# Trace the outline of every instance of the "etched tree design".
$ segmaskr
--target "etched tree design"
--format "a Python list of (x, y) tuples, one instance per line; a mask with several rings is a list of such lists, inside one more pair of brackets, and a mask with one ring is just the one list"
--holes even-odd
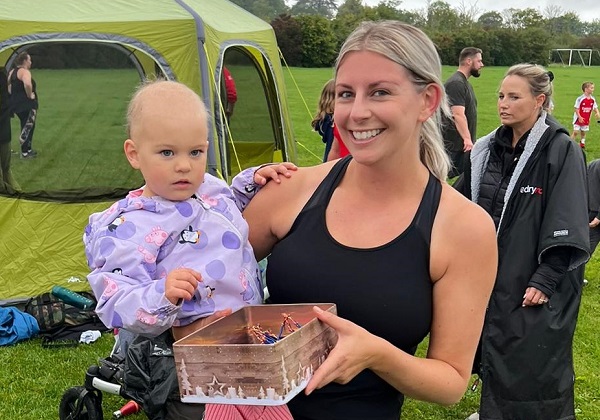
[(287, 371), (284, 358), (282, 355), (281, 359), (282, 361), (281, 365), (282, 373), (282, 387), (284, 396), (288, 394), (290, 390), (290, 384), (289, 380), (287, 376)]
[(192, 386), (190, 382), (189, 381), (189, 376), (187, 372), (184, 359), (182, 359), (181, 362), (180, 368), (179, 368), (181, 380), (181, 385), (184, 391), (184, 395), (191, 395), (192, 393)]

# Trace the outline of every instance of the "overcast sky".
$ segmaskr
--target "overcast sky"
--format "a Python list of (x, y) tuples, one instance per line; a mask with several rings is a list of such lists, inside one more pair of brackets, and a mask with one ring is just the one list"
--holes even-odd
[[(559, 6), (563, 12), (573, 12), (577, 14), (582, 21), (591, 21), (595, 19), (600, 19), (600, 0), (579, 0), (575, 1), (571, 0), (541, 0), (531, 2), (520, 0), (480, 0), (476, 1), (466, 0), (443, 0), (454, 8), (459, 9), (461, 5), (465, 5), (467, 9), (475, 8), (478, 11), (477, 16), (488, 11), (500, 11), (511, 8), (520, 9), (531, 7), (538, 10), (544, 16), (544, 9), (548, 6)], [(400, 8), (406, 10), (416, 10), (425, 9), (427, 5), (427, 0), (402, 0)], [(362, 0), (369, 5), (377, 5), (381, 0)]]

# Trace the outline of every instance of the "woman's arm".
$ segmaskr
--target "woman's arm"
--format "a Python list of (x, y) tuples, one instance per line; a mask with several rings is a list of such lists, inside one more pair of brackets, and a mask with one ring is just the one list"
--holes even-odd
[(20, 68), (18, 71), (17, 76), (23, 83), (27, 97), (31, 99), (35, 99), (35, 95), (33, 91), (33, 87), (31, 75), (30, 71), (24, 68)]
[(433, 316), (427, 358), (414, 357), (397, 348), (385, 340), (348, 321), (331, 314), (315, 310), (320, 319), (337, 330), (338, 342), (324, 363), (317, 370), (306, 388), (306, 394), (331, 382), (346, 383), (364, 369), (370, 369), (401, 392), (412, 398), (443, 404), (452, 404), (460, 400), (466, 389), (470, 377), (475, 352), (482, 328), (485, 312), (496, 274), (497, 266), (497, 247), (493, 222), (481, 208), (465, 199), (446, 185), (444, 191), (432, 233), (431, 250), (431, 271), (433, 284)]

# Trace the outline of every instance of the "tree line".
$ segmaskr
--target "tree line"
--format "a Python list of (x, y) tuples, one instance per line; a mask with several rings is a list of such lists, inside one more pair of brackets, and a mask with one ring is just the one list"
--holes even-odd
[[(474, 5), (454, 8), (444, 1), (427, 1), (426, 6), (418, 10), (404, 10), (399, 0), (383, 0), (375, 6), (362, 5), (361, 0), (346, 0), (338, 6), (334, 0), (298, 0), (291, 6), (287, 6), (284, 0), (230, 0), (239, 6), (271, 24), (276, 35), (279, 47), (287, 64), (294, 67), (331, 67), (342, 43), (348, 35), (361, 21), (388, 19), (398, 20), (417, 26), (426, 32), (436, 45), (443, 64), (456, 66), (459, 51), (466, 46), (475, 46), (482, 49), (485, 65), (508, 66), (518, 62), (528, 62), (546, 65), (551, 61), (560, 61), (560, 56), (548, 54), (550, 50), (561, 48), (600, 49), (600, 19), (584, 23), (575, 12), (564, 12), (559, 6), (548, 6), (542, 11), (532, 8), (482, 12)], [(84, 67), (117, 68), (128, 67), (132, 64), (121, 52), (108, 47), (90, 44), (51, 44), (36, 46), (30, 50), (36, 67), (49, 68), (79, 68)], [(600, 65), (600, 53), (592, 56), (592, 65)]]
[[(527, 62), (547, 65), (551, 61), (560, 61), (560, 57), (549, 53), (553, 49), (565, 48), (600, 49), (600, 19), (584, 23), (576, 13), (563, 11), (559, 6), (548, 6), (543, 12), (533, 8), (509, 9), (499, 12), (494, 11), (480, 13), (475, 6), (454, 8), (444, 1), (428, 2), (424, 9), (409, 11), (401, 8), (401, 2), (397, 0), (384, 0), (374, 6), (366, 6), (359, 0), (345, 0), (338, 8), (333, 0), (298, 0), (294, 6), (271, 18), (270, 22), (274, 29), (283, 55), (290, 66), (317, 67), (331, 66), (342, 43), (350, 32), (362, 21), (388, 19), (399, 20), (421, 28), (436, 43), (443, 65), (456, 65), (459, 52), (466, 46), (475, 46), (482, 49), (485, 65), (508, 66), (518, 62)], [(252, 5), (263, 2), (278, 3), (284, 0), (231, 0), (253, 13), (257, 12)], [(592, 55), (592, 65), (600, 65), (600, 53)], [(267, 19), (271, 16), (261, 16)]]

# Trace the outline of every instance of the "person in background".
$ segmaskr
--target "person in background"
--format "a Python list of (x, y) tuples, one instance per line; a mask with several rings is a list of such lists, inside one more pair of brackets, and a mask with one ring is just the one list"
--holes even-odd
[(573, 131), (571, 135), (572, 140), (576, 140), (578, 134), (580, 136), (580, 140), (579, 144), (582, 149), (585, 149), (586, 134), (589, 130), (590, 120), (592, 112), (594, 112), (597, 119), (600, 119), (600, 112), (597, 103), (592, 95), (595, 87), (594, 83), (590, 82), (584, 82), (582, 85), (583, 94), (576, 98), (574, 107), (573, 124)]
[(333, 127), (334, 139), (330, 151), (327, 157), (327, 161), (329, 161), (345, 157), (350, 153), (348, 149), (341, 138), (339, 131), (335, 123)]
[(588, 164), (587, 170), (588, 192), (588, 205), (590, 236), (590, 254), (593, 254), (600, 240), (600, 159), (595, 159)]
[[(258, 260), (268, 255), (267, 284), (272, 304), (336, 302), (338, 317), (315, 307), (315, 316), (337, 331), (338, 341), (323, 364), (315, 372), (305, 391), (287, 403), (295, 420), (338, 419), (398, 420), (405, 396), (441, 404), (453, 404), (461, 399), (470, 380), (472, 363), (497, 265), (497, 250), (492, 220), (482, 209), (464, 198), (445, 182), (449, 164), (439, 129), (440, 108), (447, 108), (441, 77), (441, 63), (434, 44), (421, 30), (398, 21), (363, 22), (343, 43), (335, 67), (336, 99), (333, 117), (351, 156), (298, 170), (292, 177), (276, 185), (272, 181), (258, 192), (243, 213), (250, 226), (250, 240)], [(415, 357), (417, 346), (429, 334), (427, 357)]]
[(37, 152), (32, 149), (32, 142), (36, 124), (38, 105), (38, 100), (36, 83), (32, 76), (30, 71), (32, 64), (31, 56), (26, 52), (20, 52), (15, 59), (15, 68), (10, 71), (8, 76), (11, 107), (13, 112), (17, 115), (20, 121), (21, 132), (19, 137), (19, 141), (21, 145), (21, 157), (25, 159), (33, 158), (37, 156)]
[(4, 68), (0, 66), (0, 192), (5, 193), (11, 193), (20, 188), (14, 179), (10, 168), (11, 166), (11, 115), (12, 113), (9, 101), (7, 75)]
[[(168, 345), (209, 323), (246, 305), (262, 303), (263, 293), (259, 268), (248, 240), (248, 227), (240, 211), (262, 183), (271, 178), (279, 183), (279, 173), (289, 177), (295, 165), (286, 163), (259, 168), (249, 183), (230, 189), (224, 181), (205, 173), (208, 144), (208, 116), (200, 97), (185, 85), (171, 81), (156, 81), (144, 85), (134, 94), (127, 111), (127, 139), (124, 144), (125, 155), (132, 167), (141, 171), (146, 184), (105, 211), (91, 215), (84, 234), (85, 253), (91, 271), (87, 278), (98, 301), (96, 312), (105, 325), (111, 328), (122, 328), (140, 336), (129, 345), (129, 349), (150, 337), (167, 336), (163, 339)], [(201, 418), (202, 405), (180, 403), (174, 364), (172, 360), (172, 396), (160, 409), (165, 410), (167, 418)], [(265, 418), (289, 419), (286, 406), (267, 408), (258, 406), (256, 410)], [(161, 404), (154, 399), (153, 408)], [(151, 366), (140, 362), (135, 366)]]
[(586, 185), (586, 169), (582, 150), (570, 139), (568, 131), (546, 112), (552, 96), (552, 76), (543, 67), (532, 64), (518, 64), (508, 69), (500, 85), (497, 103), (501, 126), (475, 143), (468, 168), (454, 186), (493, 217), (497, 232), (499, 263), (495, 285), (487, 311), (481, 341), (481, 363), (476, 367), (483, 382), (479, 413), (472, 414), (468, 419), (533, 419), (556, 420), (574, 419), (574, 375), (572, 348), (573, 337), (576, 326), (583, 281), (584, 263), (589, 259), (589, 238)]
[(225, 87), (226, 96), (225, 109), (225, 114), (227, 119), (227, 123), (229, 124), (234, 111), (235, 104), (237, 101), (237, 91), (235, 81), (227, 67), (223, 67), (223, 75)]
[(477, 119), (477, 100), (473, 89), (468, 80), (471, 76), (478, 78), (481, 70), (484, 66), (481, 48), (467, 47), (460, 52), (458, 69), (445, 83), (445, 88), (452, 115), (452, 119), (444, 118), (443, 135), (446, 149), (453, 163), (448, 174), (449, 179), (461, 174), (468, 162), (470, 150), (476, 137)]
[(335, 99), (335, 83), (334, 79), (331, 79), (325, 83), (322, 89), (318, 105), (317, 111), (311, 122), (312, 129), (320, 135), (325, 146), (323, 162), (326, 162), (334, 139), (334, 131), (333, 114)]

